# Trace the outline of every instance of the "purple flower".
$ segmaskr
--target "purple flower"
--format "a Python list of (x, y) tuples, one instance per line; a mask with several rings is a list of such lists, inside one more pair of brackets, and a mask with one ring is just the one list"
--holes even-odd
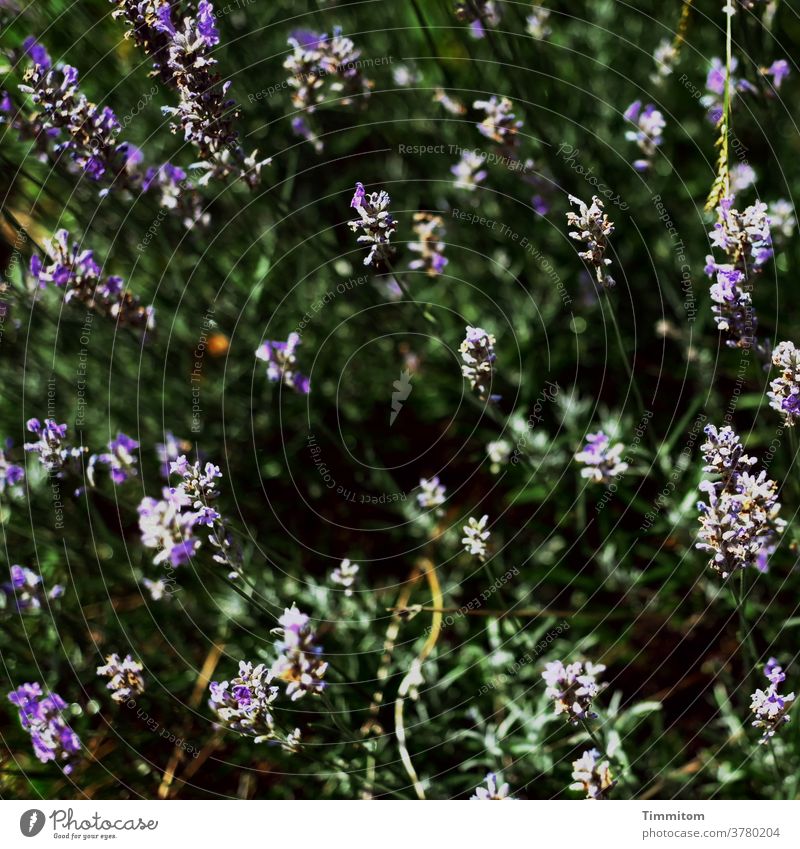
[(40, 610), (45, 602), (61, 597), (64, 593), (64, 587), (58, 584), (54, 585), (50, 591), (46, 593), (41, 576), (29, 569), (18, 565), (11, 565), (9, 582), (0, 585), (0, 589), (19, 613)]
[(383, 190), (367, 193), (362, 183), (357, 182), (355, 191), (349, 207), (356, 209), (359, 215), (358, 219), (348, 221), (348, 225), (353, 232), (361, 232), (357, 239), (357, 243), (370, 245), (370, 249), (363, 265), (372, 265), (378, 267), (390, 261), (393, 255), (393, 250), (390, 244), (391, 237), (396, 231), (396, 223), (389, 211), (390, 198), (387, 192)]
[(59, 424), (53, 419), (46, 418), (43, 425), (37, 418), (32, 418), (27, 423), (27, 430), (38, 437), (37, 441), (24, 444), (24, 451), (37, 454), (40, 462), (50, 474), (60, 475), (67, 467), (71, 461), (81, 457), (88, 449), (71, 447), (64, 443), (67, 432), (67, 424)]
[(728, 197), (722, 199), (717, 209), (717, 221), (709, 235), (712, 245), (724, 252), (727, 262), (718, 262), (710, 254), (706, 259), (705, 273), (717, 281), (711, 286), (712, 310), (717, 327), (732, 337), (726, 342), (729, 347), (754, 348), (759, 355), (765, 358), (769, 356), (769, 343), (756, 338), (758, 321), (752, 304), (751, 290), (753, 282), (773, 253), (767, 205), (759, 201), (740, 212), (733, 207), (734, 198)]
[(278, 688), (272, 684), (272, 674), (262, 663), (254, 667), (252, 663), (240, 661), (238, 676), (229, 681), (211, 682), (209, 689), (210, 693), (209, 706), (216, 715), (221, 725), (243, 735), (254, 737), (256, 743), (278, 739), (271, 707), (278, 694)]
[(784, 530), (786, 522), (779, 517), (780, 505), (777, 500), (777, 483), (768, 479), (765, 470), (756, 475), (749, 470), (756, 462), (755, 458), (745, 454), (739, 438), (731, 428), (726, 426), (719, 430), (711, 424), (704, 429), (708, 440), (701, 446), (705, 461), (704, 472), (718, 477), (717, 481), (705, 480), (700, 484), (700, 491), (706, 494), (708, 502), (697, 502), (700, 513), (700, 529), (695, 547), (710, 553), (709, 566), (724, 579), (739, 569), (755, 566), (763, 568), (776, 539)]
[(751, 710), (755, 716), (752, 726), (763, 729), (763, 734), (759, 742), (765, 745), (783, 725), (790, 721), (789, 710), (795, 698), (794, 692), (784, 695), (778, 693), (778, 687), (786, 678), (784, 671), (775, 658), (769, 658), (764, 669), (764, 673), (770, 683), (764, 690), (757, 688), (751, 698)]
[(601, 690), (596, 677), (607, 668), (601, 664), (575, 662), (565, 666), (561, 661), (554, 661), (546, 664), (542, 677), (547, 685), (545, 693), (547, 697), (553, 700), (556, 716), (564, 715), (566, 720), (576, 725), (582, 720), (597, 717), (591, 710), (591, 703)]
[(67, 705), (56, 692), (43, 697), (41, 685), (37, 683), (24, 684), (8, 694), (9, 701), (18, 708), (19, 717), (22, 728), (30, 734), (34, 752), (40, 762), (45, 763), (52, 761), (62, 767), (64, 772), (68, 774), (72, 771), (75, 760), (81, 749), (81, 744), (78, 737), (61, 717)]
[(487, 172), (484, 167), (485, 163), (485, 157), (480, 155), (477, 151), (464, 150), (458, 163), (451, 167), (450, 171), (456, 178), (454, 184), (455, 188), (462, 188), (473, 192), (477, 187), (487, 176)]
[(271, 668), (272, 676), (287, 683), (286, 693), (294, 702), (307, 694), (320, 694), (326, 685), (323, 680), (328, 664), (322, 660), (322, 648), (316, 644), (316, 637), (309, 623), (309, 616), (300, 612), (294, 604), (291, 609), (285, 609), (283, 616), (278, 620), (281, 627), (275, 630), (283, 638), (275, 644), (280, 655)]
[(663, 114), (650, 103), (643, 110), (641, 101), (637, 100), (628, 107), (624, 114), (625, 118), (636, 126), (635, 130), (627, 130), (624, 137), (629, 141), (634, 141), (642, 152), (645, 158), (634, 161), (634, 168), (639, 171), (644, 171), (650, 168), (656, 151), (663, 141), (663, 131), (666, 125)]
[(197, 28), (199, 35), (206, 47), (215, 47), (219, 42), (219, 35), (218, 31), (214, 25), (214, 13), (212, 3), (207, 0), (200, 0), (198, 5)]
[(505, 783), (498, 785), (497, 776), (493, 773), (488, 773), (485, 779), (485, 786), (478, 786), (470, 800), (510, 800), (515, 798), (509, 795), (509, 785)]
[(790, 73), (790, 68), (787, 60), (781, 59), (773, 62), (767, 69), (763, 70), (763, 75), (772, 77), (773, 86), (776, 90), (780, 88), (783, 81)]
[(123, 18), (131, 28), (127, 33), (143, 51), (152, 57), (155, 71), (166, 85), (178, 93), (178, 105), (163, 107), (163, 112), (174, 119), (170, 128), (196, 147), (200, 159), (192, 166), (203, 174), (197, 183), (204, 186), (213, 179), (241, 178), (251, 189), (259, 185), (262, 166), (271, 163), (270, 159), (258, 160), (256, 151), (245, 153), (234, 125), (239, 113), (235, 103), (227, 94), (231, 82), (223, 82), (213, 67), (218, 63), (209, 51), (219, 43), (219, 34), (215, 26), (213, 4), (207, 0), (200, 0), (195, 18), (190, 14), (188, 6), (175, 9), (179, 24), (173, 21), (170, 4), (162, 1), (153, 9), (151, 3), (143, 3), (138, 0), (109, 0), (118, 7), (113, 16)]
[(93, 258), (93, 252), (82, 248), (78, 242), (69, 245), (70, 236), (67, 230), (59, 229), (46, 245), (47, 256), (43, 259), (37, 255), (32, 256), (29, 268), (32, 278), (43, 288), (49, 283), (65, 289), (64, 300), (68, 302), (75, 300), (115, 321), (120, 325), (149, 329), (155, 325), (154, 308), (141, 306), (137, 298), (125, 290), (122, 279), (115, 276), (103, 277), (99, 266)]
[(455, 14), (458, 20), (469, 25), (471, 35), (475, 38), (484, 38), (486, 26), (493, 28), (499, 24), (501, 19), (500, 13), (494, 0), (465, 0), (465, 2), (456, 2), (455, 7)]
[(39, 66), (45, 70), (49, 70), (52, 66), (52, 61), (46, 49), (32, 36), (27, 36), (23, 42), (23, 55), (29, 56), (35, 65)]
[(21, 489), (20, 485), (25, 476), (25, 471), (23, 467), (12, 462), (7, 455), (13, 447), (13, 440), (9, 439), (5, 443), (5, 447), (0, 449), (0, 495), (5, 495), (7, 492), (16, 496), (21, 495)]
[(446, 490), (445, 486), (441, 484), (438, 475), (430, 479), (421, 478), (419, 484), (420, 491), (417, 495), (417, 501), (420, 507), (424, 509), (434, 509), (440, 507), (446, 500), (445, 494)]
[(197, 513), (190, 509), (191, 501), (183, 492), (164, 487), (161, 500), (145, 496), (138, 508), (140, 531), (143, 545), (157, 551), (153, 562), (157, 565), (168, 561), (173, 566), (180, 566), (189, 561), (192, 555), (201, 546), (201, 540), (194, 538), (194, 528), (197, 523)]
[(590, 480), (595, 483), (609, 483), (629, 469), (628, 463), (620, 460), (624, 447), (622, 443), (618, 443), (612, 446), (610, 438), (602, 430), (586, 436), (586, 444), (582, 450), (575, 455), (575, 460), (585, 466), (581, 471), (581, 476)]
[(783, 415), (785, 427), (793, 427), (800, 418), (800, 353), (791, 341), (783, 341), (772, 351), (772, 364), (779, 369), (780, 375), (771, 382), (768, 394), (771, 407)]
[(499, 98), (492, 96), (487, 100), (478, 100), (473, 103), (473, 108), (484, 111), (486, 116), (477, 126), (482, 136), (508, 148), (516, 147), (518, 140), (518, 134), (523, 125), (522, 121), (516, 120), (512, 102), (506, 97)]
[(110, 476), (114, 484), (118, 485), (138, 475), (137, 459), (133, 452), (139, 447), (139, 443), (120, 431), (115, 439), (111, 440), (108, 445), (108, 452), (97, 455), (93, 455), (90, 459), (87, 470), (87, 474), (92, 485), (94, 484), (94, 467), (98, 462), (108, 466)]
[(342, 34), (341, 28), (335, 27), (331, 36), (306, 30), (293, 31), (288, 40), (291, 52), (282, 65), (291, 74), (287, 81), (292, 93), (292, 102), (295, 108), (302, 111), (303, 115), (292, 120), (293, 131), (312, 142), (316, 150), (322, 150), (323, 144), (308, 124), (307, 117), (316, 111), (317, 106), (332, 102), (339, 106), (349, 106), (355, 98), (366, 99), (373, 84), (360, 71), (360, 51), (356, 49), (352, 40)]
[[(727, 74), (725, 64), (719, 57), (713, 57), (706, 77), (706, 87), (708, 94), (703, 96), (700, 101), (702, 105), (709, 109), (708, 119), (716, 125), (722, 116)], [(732, 100), (737, 92), (746, 93), (757, 93), (757, 90), (748, 80), (737, 78), (734, 73), (738, 66), (738, 60), (732, 56), (730, 68), (730, 95)]]
[(423, 270), (428, 276), (435, 277), (441, 274), (448, 261), (444, 254), (445, 245), (441, 238), (444, 229), (443, 220), (440, 216), (425, 212), (414, 213), (414, 221), (413, 230), (419, 240), (410, 242), (408, 248), (413, 252), (420, 254), (420, 258), (412, 261), (408, 266), (413, 270)]
[(291, 332), (288, 337), (286, 342), (276, 341), (265, 341), (255, 352), (256, 358), (267, 363), (267, 375), (270, 382), (280, 382), (302, 394), (308, 394), (310, 390), (310, 379), (295, 369), (297, 360), (295, 352), (301, 343), (301, 338), (297, 332)]
[[(215, 481), (223, 476), (219, 467), (210, 462), (202, 463), (199, 459), (192, 464), (184, 454), (170, 464), (170, 474), (180, 475), (181, 480), (178, 486), (170, 489), (170, 501), (183, 517), (182, 521), (189, 527), (203, 526), (209, 529), (208, 541), (217, 552), (212, 556), (215, 562), (228, 566), (233, 570), (229, 576), (236, 577), (241, 566), (241, 556), (222, 516), (211, 504), (220, 496)], [(172, 565), (177, 566), (187, 562), (200, 544), (190, 533), (181, 541), (175, 540), (169, 555)]]

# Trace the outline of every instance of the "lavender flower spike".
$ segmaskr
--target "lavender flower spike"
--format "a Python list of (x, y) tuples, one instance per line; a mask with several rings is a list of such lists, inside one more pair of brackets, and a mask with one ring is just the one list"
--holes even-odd
[(254, 352), (257, 358), (267, 363), (267, 375), (270, 382), (280, 382), (301, 394), (308, 394), (310, 390), (310, 379), (295, 369), (297, 359), (295, 352), (302, 342), (299, 333), (291, 332), (285, 342), (277, 341), (266, 341)]
[(126, 290), (122, 278), (115, 276), (102, 276), (100, 267), (94, 259), (93, 251), (83, 248), (76, 242), (69, 244), (70, 236), (67, 230), (60, 228), (46, 245), (47, 254), (44, 260), (34, 253), (30, 262), (30, 274), (36, 284), (43, 289), (48, 283), (65, 290), (64, 300), (68, 302), (75, 300), (125, 326), (147, 329), (151, 329), (155, 324), (153, 306), (143, 307), (135, 297)]
[(201, 541), (194, 536), (194, 529), (198, 522), (198, 514), (191, 509), (192, 499), (180, 488), (163, 487), (161, 500), (148, 497), (143, 498), (138, 508), (140, 532), (143, 546), (157, 551), (153, 561), (155, 565), (168, 562), (172, 568), (186, 564), (201, 545)]
[(353, 586), (356, 580), (359, 570), (358, 564), (353, 563), (348, 559), (344, 559), (332, 572), (330, 577), (331, 583), (340, 586), (344, 588), (344, 595), (351, 598), (353, 594)]
[(213, 506), (220, 494), (216, 486), (215, 480), (222, 477), (219, 467), (209, 462), (202, 464), (200, 459), (191, 464), (183, 454), (170, 464), (170, 473), (180, 475), (181, 483), (174, 491), (181, 491), (189, 498), (195, 517), (195, 525), (202, 525), (209, 529), (208, 542), (217, 550), (213, 557), (214, 561), (231, 568), (229, 578), (236, 578), (241, 567), (241, 554), (230, 533), (226, 522), (221, 515)]
[(243, 735), (254, 737), (256, 743), (277, 739), (271, 707), (278, 694), (278, 688), (272, 684), (272, 675), (262, 663), (254, 667), (252, 663), (241, 661), (239, 665), (239, 675), (229, 681), (211, 682), (209, 705), (216, 715), (221, 725)]
[(292, 91), (292, 104), (305, 113), (292, 119), (292, 128), (295, 133), (306, 138), (320, 152), (323, 148), (323, 144), (309, 124), (306, 116), (312, 113), (327, 99), (343, 106), (350, 105), (357, 96), (365, 100), (374, 84), (362, 74), (359, 64), (361, 53), (350, 38), (343, 35), (340, 27), (335, 27), (332, 36), (306, 31), (296, 31), (287, 39), (292, 51), (282, 66), (292, 75), (286, 80)]
[(782, 696), (778, 691), (778, 687), (787, 677), (775, 658), (770, 658), (764, 668), (764, 673), (770, 683), (766, 690), (756, 689), (752, 695), (751, 710), (756, 718), (752, 723), (753, 727), (764, 729), (760, 744), (766, 744), (783, 725), (790, 721), (789, 711), (795, 698), (794, 692)]
[(506, 97), (498, 98), (494, 95), (487, 100), (478, 100), (473, 103), (473, 107), (483, 111), (486, 116), (478, 126), (479, 132), (486, 138), (508, 149), (514, 149), (518, 143), (518, 134), (523, 125), (522, 121), (517, 120), (513, 110), (513, 103)]
[(470, 797), (470, 800), (510, 800), (515, 798), (509, 795), (509, 786), (506, 782), (498, 786), (497, 777), (494, 773), (488, 773), (485, 779), (485, 786), (478, 786), (475, 791), (474, 795)]
[(155, 71), (165, 83), (177, 91), (179, 100), (177, 107), (163, 107), (163, 111), (176, 120), (170, 125), (173, 132), (183, 131), (184, 140), (193, 144), (199, 152), (199, 160), (194, 167), (205, 172), (198, 182), (203, 186), (213, 179), (241, 178), (251, 189), (259, 185), (262, 166), (270, 164), (271, 159), (258, 160), (256, 151), (247, 155), (239, 142), (234, 123), (239, 113), (234, 101), (227, 96), (231, 83), (222, 81), (213, 69), (217, 62), (210, 52), (219, 42), (213, 5), (209, 0), (199, 0), (195, 17), (189, 15), (188, 5), (164, 0), (110, 0), (117, 8), (114, 16), (124, 18), (131, 28), (125, 35), (131, 38), (153, 58)]
[(396, 231), (396, 222), (389, 212), (390, 197), (386, 191), (366, 193), (362, 183), (358, 182), (350, 206), (357, 211), (360, 218), (348, 221), (348, 225), (353, 232), (361, 231), (361, 235), (356, 239), (358, 243), (371, 246), (369, 252), (363, 264), (378, 267), (388, 262), (393, 257), (393, 249), (390, 244), (390, 239)]
[(577, 197), (569, 195), (570, 203), (578, 207), (579, 213), (567, 211), (567, 224), (575, 229), (568, 233), (571, 238), (585, 245), (586, 250), (578, 252), (578, 256), (594, 268), (597, 281), (603, 288), (609, 288), (615, 285), (614, 279), (606, 270), (612, 261), (604, 256), (608, 246), (608, 238), (614, 231), (614, 226), (605, 213), (603, 203), (597, 196), (593, 196), (590, 208)]
[(586, 436), (586, 446), (575, 455), (575, 460), (585, 465), (581, 472), (581, 476), (590, 480), (595, 483), (609, 483), (615, 478), (628, 470), (628, 464), (620, 459), (624, 447), (621, 442), (611, 446), (610, 438), (602, 431), (597, 432)]
[(784, 416), (784, 425), (792, 428), (800, 417), (800, 353), (791, 341), (783, 341), (772, 351), (772, 363), (779, 369), (780, 373), (778, 377), (771, 381), (769, 393), (770, 406)]
[(13, 441), (8, 439), (5, 444), (5, 448), (0, 450), (0, 495), (5, 495), (7, 492), (15, 496), (21, 495), (21, 484), (25, 476), (25, 471), (23, 467), (10, 461), (6, 453), (13, 448)]
[(616, 782), (613, 780), (608, 761), (599, 761), (600, 753), (596, 748), (584, 752), (581, 757), (573, 762), (573, 771), (572, 775), (574, 782), (569, 789), (585, 792), (587, 799), (599, 800), (607, 798), (607, 794), (614, 786)]
[(596, 677), (607, 668), (601, 664), (575, 662), (565, 666), (561, 661), (554, 661), (546, 664), (542, 677), (547, 685), (545, 694), (553, 700), (556, 716), (563, 715), (571, 723), (577, 725), (582, 720), (597, 717), (591, 710), (592, 701), (601, 690)]
[(485, 159), (476, 152), (471, 150), (464, 150), (458, 163), (449, 169), (455, 178), (454, 187), (465, 189), (469, 191), (475, 191), (480, 183), (486, 178)]
[(466, 335), (459, 348), (462, 359), (462, 375), (469, 380), (472, 389), (476, 390), (481, 400), (493, 402), (499, 400), (501, 396), (489, 394), (489, 390), (493, 379), (493, 365), (496, 359), (494, 348), (496, 341), (495, 337), (480, 327), (466, 326)]
[(43, 425), (36, 417), (27, 421), (27, 430), (38, 437), (37, 442), (24, 443), (24, 450), (29, 453), (37, 454), (40, 462), (45, 468), (49, 474), (60, 476), (68, 467), (71, 462), (78, 459), (86, 452), (87, 448), (73, 448), (65, 443), (67, 424), (59, 424), (53, 419), (45, 419)]
[(717, 212), (718, 221), (709, 235), (713, 246), (722, 250), (727, 261), (719, 263), (710, 254), (706, 259), (705, 273), (716, 281), (711, 287), (712, 309), (717, 328), (731, 336), (727, 343), (729, 347), (752, 348), (766, 359), (770, 354), (768, 341), (756, 340), (756, 333), (758, 324), (751, 297), (753, 282), (773, 253), (770, 225), (766, 204), (758, 202), (740, 212), (733, 207), (734, 198), (730, 197), (721, 199)]
[(719, 430), (711, 424), (704, 429), (708, 440), (701, 446), (706, 463), (703, 470), (718, 477), (717, 481), (705, 480), (700, 484), (700, 491), (706, 494), (708, 502), (698, 502), (700, 525), (696, 547), (710, 554), (709, 566), (725, 579), (739, 569), (756, 566), (765, 571), (764, 561), (775, 546), (777, 538), (783, 531), (787, 523), (779, 517), (780, 505), (777, 500), (777, 484), (762, 471), (757, 476), (749, 470), (756, 463), (756, 459), (745, 454), (739, 438), (731, 428), (726, 426)]
[(108, 466), (111, 479), (116, 486), (138, 475), (137, 458), (134, 453), (140, 444), (124, 433), (120, 432), (108, 445), (108, 452), (91, 456), (87, 469), (87, 477), (94, 486), (94, 467), (98, 462)]
[(62, 767), (64, 772), (68, 774), (72, 771), (76, 757), (80, 753), (81, 744), (79, 739), (62, 717), (62, 713), (67, 707), (66, 702), (55, 692), (43, 697), (41, 685), (37, 683), (24, 684), (8, 694), (9, 701), (17, 707), (22, 728), (30, 734), (34, 752), (39, 761), (43, 763), (53, 762)]
[(419, 483), (420, 491), (417, 495), (417, 501), (419, 506), (425, 509), (434, 509), (439, 507), (447, 501), (445, 494), (446, 490), (445, 486), (441, 484), (438, 475), (430, 479), (421, 478)]
[(142, 664), (127, 654), (121, 662), (118, 655), (114, 653), (106, 657), (106, 664), (97, 668), (97, 675), (110, 677), (107, 688), (112, 691), (112, 699), (119, 703), (125, 702), (135, 694), (140, 694), (144, 692), (145, 684), (142, 674), (143, 668)]
[(442, 217), (425, 212), (414, 213), (414, 221), (413, 230), (419, 241), (409, 242), (409, 250), (420, 254), (420, 258), (412, 261), (408, 266), (413, 270), (421, 270), (431, 277), (435, 277), (441, 274), (448, 262), (444, 254), (445, 245), (441, 238), (444, 229)]
[(291, 609), (285, 609), (283, 616), (279, 620), (280, 627), (275, 631), (283, 637), (276, 645), (279, 655), (272, 668), (272, 674), (287, 684), (286, 693), (294, 702), (309, 693), (317, 695), (323, 691), (326, 685), (323, 680), (328, 664), (322, 660), (322, 648), (316, 644), (316, 637), (309, 623), (309, 616), (300, 612), (294, 604)]
[(462, 531), (464, 535), (461, 541), (467, 553), (478, 558), (482, 562), (484, 561), (487, 553), (487, 542), (490, 536), (490, 531), (486, 529), (488, 519), (488, 515), (483, 515), (480, 520), (470, 517), (467, 524), (463, 526)]
[(19, 613), (24, 613), (41, 609), (44, 603), (62, 596), (64, 592), (64, 586), (55, 584), (49, 592), (45, 592), (42, 577), (31, 570), (19, 565), (11, 565), (10, 570), (10, 582), (0, 584), (0, 591), (4, 593), (9, 603), (13, 605)]
[(635, 125), (636, 129), (626, 131), (625, 136), (626, 140), (636, 142), (644, 157), (633, 162), (634, 168), (638, 171), (647, 171), (651, 166), (657, 149), (663, 142), (663, 131), (666, 125), (663, 114), (650, 103), (642, 110), (641, 101), (637, 100), (629, 106), (624, 114), (625, 118)]

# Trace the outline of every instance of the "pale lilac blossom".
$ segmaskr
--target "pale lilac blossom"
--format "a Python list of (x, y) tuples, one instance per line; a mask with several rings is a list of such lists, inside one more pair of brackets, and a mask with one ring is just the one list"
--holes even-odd
[(775, 658), (769, 658), (763, 672), (770, 682), (765, 690), (757, 688), (751, 698), (751, 710), (755, 717), (751, 726), (764, 730), (759, 743), (766, 744), (784, 724), (790, 721), (789, 711), (795, 699), (795, 692), (784, 695), (778, 692), (779, 685), (785, 680), (786, 676), (783, 669)]
[(600, 759), (600, 752), (596, 749), (591, 749), (584, 752), (577, 760), (573, 761), (573, 770), (572, 777), (574, 782), (569, 789), (586, 793), (586, 799), (595, 800), (606, 799), (608, 793), (616, 783), (613, 779), (608, 761)]
[(560, 661), (546, 663), (542, 676), (546, 685), (545, 695), (553, 701), (556, 716), (563, 715), (566, 720), (576, 725), (583, 720), (595, 718), (596, 714), (591, 709), (593, 700), (600, 693), (600, 686), (596, 678), (607, 668), (601, 664), (575, 662), (565, 665)]
[(495, 773), (488, 773), (485, 779), (485, 786), (478, 786), (470, 800), (510, 800), (514, 798), (510, 794), (510, 789), (508, 783), (503, 783), (498, 786), (498, 780)]

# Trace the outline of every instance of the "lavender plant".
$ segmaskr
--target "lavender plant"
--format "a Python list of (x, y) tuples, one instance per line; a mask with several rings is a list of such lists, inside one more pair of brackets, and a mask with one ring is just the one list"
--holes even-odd
[(18, 710), (19, 720), (24, 730), (30, 735), (34, 753), (41, 763), (55, 762), (67, 774), (72, 772), (81, 752), (81, 741), (62, 716), (68, 705), (57, 693), (51, 692), (44, 696), (40, 683), (26, 683), (8, 694), (8, 699)]
[(768, 743), (781, 727), (790, 721), (789, 711), (795, 698), (794, 692), (784, 695), (779, 693), (778, 688), (786, 679), (785, 673), (775, 658), (770, 658), (764, 668), (764, 674), (770, 683), (765, 690), (758, 688), (753, 692), (750, 709), (756, 718), (752, 721), (752, 726), (764, 730), (760, 742), (764, 744)]
[(738, 436), (729, 426), (719, 429), (709, 424), (705, 429), (707, 440), (701, 447), (705, 461), (704, 472), (714, 475), (716, 480), (703, 480), (699, 490), (707, 496), (707, 502), (699, 501), (700, 525), (696, 547), (710, 554), (709, 566), (724, 579), (741, 569), (760, 564), (762, 571), (766, 568), (763, 561), (774, 548), (778, 537), (786, 527), (786, 522), (779, 515), (781, 505), (777, 500), (777, 485), (763, 470), (756, 475), (750, 469), (757, 462), (755, 458), (746, 454)]
[(717, 222), (709, 235), (713, 246), (723, 250), (726, 261), (719, 264), (712, 255), (707, 256), (705, 271), (708, 276), (716, 281), (711, 287), (712, 310), (717, 327), (728, 334), (728, 347), (752, 348), (760, 355), (769, 358), (769, 341), (756, 339), (758, 323), (752, 301), (752, 289), (756, 277), (773, 254), (772, 242), (766, 204), (759, 202), (748, 207), (741, 213), (733, 207), (733, 198), (722, 198), (717, 210)]
[(596, 678), (607, 668), (601, 664), (575, 662), (564, 665), (560, 660), (546, 663), (542, 676), (546, 684), (545, 695), (552, 700), (555, 716), (563, 716), (569, 722), (576, 725), (584, 720), (595, 718), (596, 714), (591, 710), (592, 702), (601, 690)]
[(209, 0), (199, 0), (195, 16), (190, 13), (189, 3), (166, 0), (148, 0), (144, 3), (133, 0), (110, 0), (116, 7), (115, 16), (124, 19), (130, 28), (125, 34), (153, 58), (154, 73), (178, 93), (178, 106), (164, 107), (164, 113), (173, 118), (172, 132), (183, 132), (184, 140), (197, 148), (199, 159), (193, 166), (202, 173), (198, 183), (203, 186), (213, 180), (237, 179), (244, 181), (252, 189), (258, 186), (262, 168), (272, 162), (270, 158), (258, 160), (258, 151), (247, 154), (239, 142), (239, 134), (234, 125), (239, 113), (234, 100), (227, 96), (231, 81), (223, 82), (214, 69), (217, 59), (210, 53), (220, 42), (213, 5)]
[(386, 191), (367, 193), (362, 183), (358, 182), (349, 207), (355, 209), (359, 217), (347, 222), (352, 232), (361, 232), (357, 239), (357, 243), (371, 246), (363, 264), (379, 268), (392, 259), (395, 250), (389, 243), (397, 228), (396, 222), (389, 212), (390, 197)]
[(124, 703), (134, 696), (143, 693), (145, 689), (145, 682), (142, 675), (143, 667), (141, 663), (133, 659), (129, 654), (121, 661), (117, 653), (106, 656), (106, 664), (97, 668), (97, 675), (110, 678), (106, 686), (112, 693), (111, 698), (118, 703)]
[(156, 325), (153, 306), (142, 307), (137, 298), (125, 289), (124, 281), (119, 276), (103, 276), (101, 269), (95, 260), (92, 250), (82, 248), (78, 241), (69, 246), (70, 236), (68, 230), (62, 229), (57, 231), (46, 247), (47, 254), (44, 260), (37, 254), (33, 255), (30, 262), (30, 274), (34, 285), (44, 288), (49, 284), (64, 289), (64, 302), (75, 300), (124, 326), (150, 330)]
[(610, 259), (605, 256), (608, 246), (608, 238), (614, 231), (614, 225), (604, 211), (604, 206), (599, 197), (593, 195), (591, 207), (587, 205), (577, 197), (569, 195), (570, 203), (578, 207), (578, 213), (570, 211), (567, 214), (567, 224), (575, 229), (568, 233), (571, 238), (584, 244), (586, 250), (578, 252), (578, 256), (585, 261), (593, 270), (598, 284), (606, 289), (615, 285), (614, 279), (606, 270), (611, 263)]
[(572, 775), (574, 783), (570, 785), (570, 789), (585, 793), (587, 799), (598, 800), (606, 799), (616, 783), (613, 779), (608, 760), (601, 760), (600, 752), (596, 749), (591, 749), (584, 752), (577, 760), (573, 761), (573, 771)]

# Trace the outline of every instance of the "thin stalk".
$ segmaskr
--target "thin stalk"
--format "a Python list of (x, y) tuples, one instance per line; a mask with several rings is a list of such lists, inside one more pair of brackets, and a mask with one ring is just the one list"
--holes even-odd
[[(583, 729), (589, 738), (594, 748), (598, 750), (603, 758), (610, 762), (615, 761), (618, 763), (617, 759), (611, 757), (608, 753), (604, 745), (592, 730), (587, 720), (583, 717), (580, 722)], [(627, 773), (620, 768), (620, 783), (625, 785), (628, 789)]]
[(739, 573), (738, 593), (731, 587), (738, 618), (738, 633), (737, 637), (740, 645), (744, 650), (746, 661), (748, 667), (747, 678), (756, 670), (758, 654), (753, 643), (752, 634), (748, 626), (745, 604), (745, 568), (740, 568)]
[(781, 792), (785, 779), (780, 769), (776, 752), (773, 743), (773, 738), (768, 738), (768, 746), (771, 756), (770, 760), (772, 761), (774, 771), (777, 784), (777, 790)]

